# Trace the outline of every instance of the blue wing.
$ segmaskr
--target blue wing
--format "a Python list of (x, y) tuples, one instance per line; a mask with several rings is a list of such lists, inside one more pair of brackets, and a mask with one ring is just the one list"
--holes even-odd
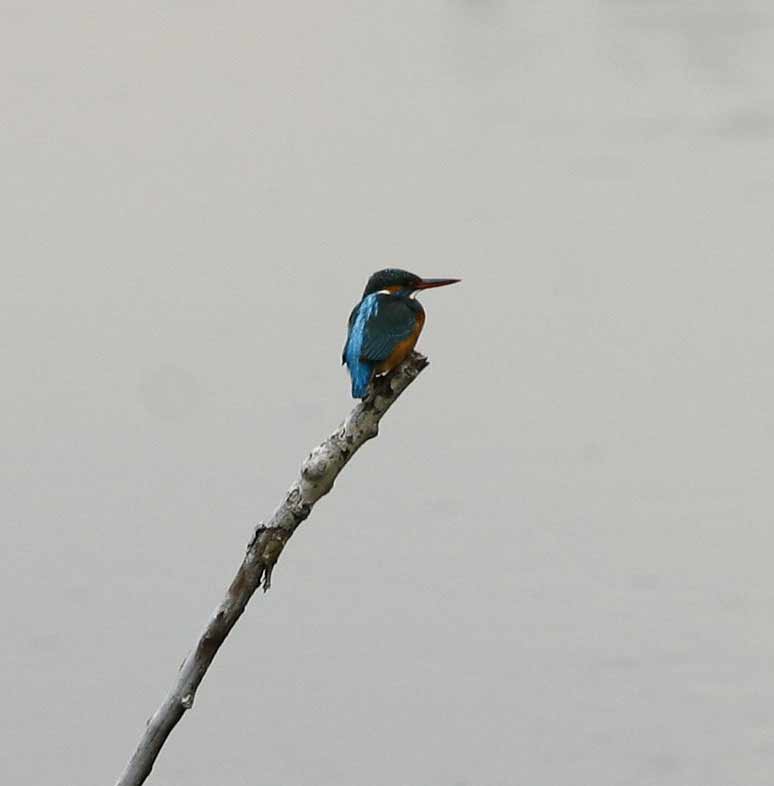
[(358, 304), (350, 315), (348, 337), (344, 348), (342, 361), (347, 364), (352, 380), (352, 394), (356, 399), (365, 397), (376, 366), (381, 362), (387, 360), (400, 342), (410, 337), (416, 326), (418, 304), (412, 308), (415, 302), (385, 294), (374, 293), (366, 297)]
[(343, 352), (343, 361), (347, 366), (352, 379), (352, 397), (357, 398), (365, 398), (373, 374), (375, 365), (362, 357), (362, 351), (366, 325), (369, 320), (378, 312), (379, 304), (377, 294), (371, 294), (363, 299), (353, 310), (350, 316), (348, 335)]
[(366, 322), (361, 352), (361, 357), (377, 364), (388, 359), (399, 343), (409, 338), (415, 330), (417, 321), (417, 314), (411, 306), (415, 302), (405, 298), (397, 298), (389, 296), (382, 296), (376, 313)]

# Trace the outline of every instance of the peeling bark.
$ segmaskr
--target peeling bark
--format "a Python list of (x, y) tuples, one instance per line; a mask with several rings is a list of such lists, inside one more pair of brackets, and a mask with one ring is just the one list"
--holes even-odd
[(218, 650), (241, 615), (254, 592), (262, 585), (265, 592), (270, 588), (273, 570), (287, 542), (297, 528), (310, 514), (315, 503), (331, 490), (337, 476), (359, 448), (367, 441), (377, 436), (381, 418), (403, 392), (429, 363), (425, 357), (415, 352), (388, 376), (375, 379), (367, 398), (356, 405), (339, 429), (313, 450), (302, 464), (300, 474), (270, 518), (256, 527), (243, 560), (222, 601), (210, 619), (196, 644), (181, 666), (176, 681), (164, 701), (151, 718), (133, 755), (116, 786), (138, 786), (146, 780), (167, 738), (186, 711), (192, 708), (198, 688)]

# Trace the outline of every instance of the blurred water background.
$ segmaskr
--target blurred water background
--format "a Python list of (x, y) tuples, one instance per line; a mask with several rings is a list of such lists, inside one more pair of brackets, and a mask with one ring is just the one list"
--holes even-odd
[(0, 434), (4, 631), (0, 662), (0, 775), (12, 786), (112, 784), (236, 567), (253, 525), (278, 503), (307, 451), (337, 425), (350, 405), (340, 354), (347, 315), (372, 270), (398, 265), (428, 276), (462, 276), (463, 285), (423, 296), (429, 319), (420, 345), (433, 362), (289, 545), (267, 597), (256, 598), (223, 650), (149, 780), (155, 786), (770, 786), (774, 769), (774, 516), (772, 512), (774, 289), (774, 7), (760, 0), (402, 1), (393, 3), (11, 2), (0, 2), (0, 140), (2, 237)]

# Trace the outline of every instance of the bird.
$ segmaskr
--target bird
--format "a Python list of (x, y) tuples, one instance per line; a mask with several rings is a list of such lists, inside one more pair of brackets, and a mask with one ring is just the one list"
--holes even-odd
[(425, 324), (425, 312), (422, 306), (414, 297), (418, 291), (458, 283), (461, 279), (451, 278), (424, 278), (402, 269), (388, 268), (373, 273), (369, 278), (360, 301), (354, 307), (349, 318), (347, 338), (342, 353), (342, 364), (346, 364), (351, 377), (353, 398), (366, 398), (370, 384), (375, 375), (388, 373), (402, 362), (412, 351)]

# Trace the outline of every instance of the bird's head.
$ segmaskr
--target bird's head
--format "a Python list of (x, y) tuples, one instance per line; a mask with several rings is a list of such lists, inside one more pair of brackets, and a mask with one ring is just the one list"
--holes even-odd
[(449, 278), (433, 278), (425, 279), (407, 271), (399, 269), (383, 269), (371, 275), (364, 290), (363, 297), (378, 292), (399, 293), (409, 295), (418, 290), (439, 287), (459, 282), (461, 279)]

